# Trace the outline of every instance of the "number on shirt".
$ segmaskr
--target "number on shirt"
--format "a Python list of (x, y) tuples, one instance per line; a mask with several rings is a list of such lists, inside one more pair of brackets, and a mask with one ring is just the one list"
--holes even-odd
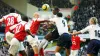
[(21, 23), (20, 25), (16, 26), (15, 33), (21, 32), (20, 31), (21, 27)]
[(100, 37), (100, 30), (95, 30), (95, 36)]
[(74, 41), (71, 42), (73, 43), (71, 44), (76, 45), (76, 42)]
[(63, 25), (65, 28), (65, 22), (66, 21), (62, 20)]
[(7, 26), (13, 25), (14, 23), (14, 17), (11, 17), (7, 18), (8, 24), (7, 22)]

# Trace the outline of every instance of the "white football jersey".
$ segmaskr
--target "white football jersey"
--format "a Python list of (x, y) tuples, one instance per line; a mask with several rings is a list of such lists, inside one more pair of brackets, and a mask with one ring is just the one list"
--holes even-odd
[(63, 17), (56, 17), (49, 20), (55, 22), (56, 26), (58, 30), (59, 35), (63, 34), (64, 33), (68, 33), (68, 29), (67, 22)]
[(95, 39), (100, 40), (100, 29), (99, 25), (90, 25), (88, 26), (84, 29), (79, 32), (83, 33), (87, 31), (89, 32), (89, 35), (90, 39)]

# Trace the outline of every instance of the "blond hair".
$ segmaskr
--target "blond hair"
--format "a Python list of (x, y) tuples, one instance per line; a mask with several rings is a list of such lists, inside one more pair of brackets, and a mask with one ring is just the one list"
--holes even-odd
[(36, 15), (41, 15), (37, 12), (36, 11), (33, 15), (34, 18)]
[(96, 23), (97, 25), (98, 21), (96, 17), (91, 17), (90, 20), (92, 20), (95, 25)]

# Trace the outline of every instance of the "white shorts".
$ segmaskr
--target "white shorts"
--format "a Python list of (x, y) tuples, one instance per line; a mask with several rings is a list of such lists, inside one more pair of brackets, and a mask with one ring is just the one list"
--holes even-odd
[(32, 47), (37, 46), (39, 45), (38, 38), (38, 36), (35, 36), (34, 38), (30, 35), (28, 35), (27, 38), (27, 40)]
[[(8, 44), (12, 44), (11, 43), (12, 38), (13, 40), (14, 34), (10, 32), (8, 32), (4, 35), (6, 35), (6, 42), (7, 40)], [(22, 41), (20, 45), (19, 51), (21, 51), (25, 50), (23, 43)]]
[(78, 56), (78, 50), (71, 50), (70, 56)]
[(19, 48), (21, 43), (15, 38), (14, 37), (11, 41), (9, 50), (7, 51), (14, 56), (15, 56), (18, 51)]
[(25, 50), (23, 42), (20, 42), (20, 47), (18, 51), (22, 51)]
[(10, 32), (7, 32), (5, 35), (7, 43), (10, 44), (11, 41), (14, 36), (14, 34)]

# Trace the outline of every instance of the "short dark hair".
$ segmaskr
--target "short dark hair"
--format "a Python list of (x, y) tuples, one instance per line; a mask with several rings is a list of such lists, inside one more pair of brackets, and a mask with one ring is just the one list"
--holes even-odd
[(10, 11), (10, 13), (15, 13), (15, 9), (11, 8)]
[(59, 11), (59, 8), (57, 7), (56, 6), (53, 10)]
[(26, 16), (24, 16), (23, 15), (22, 20), (28, 22), (28, 17)]
[(57, 17), (62, 17), (63, 16), (62, 13), (58, 12), (60, 13), (57, 13)]

